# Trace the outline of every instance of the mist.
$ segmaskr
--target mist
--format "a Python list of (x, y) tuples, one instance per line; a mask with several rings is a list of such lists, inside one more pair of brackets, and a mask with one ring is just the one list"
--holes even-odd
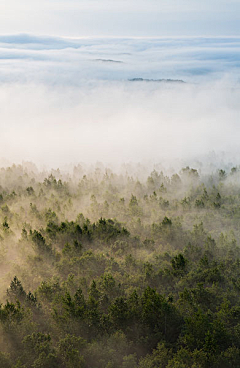
[(233, 85), (226, 78), (216, 82), (197, 84), (185, 84), (157, 82), (121, 82), (97, 81), (77, 87), (67, 86), (49, 86), (33, 83), (1, 84), (0, 89), (0, 118), (2, 130), (0, 138), (1, 156), (19, 164), (22, 160), (32, 161), (39, 165), (56, 167), (79, 162), (92, 163), (99, 161), (109, 164), (120, 164), (124, 162), (153, 162), (181, 160), (191, 160), (205, 156), (212, 151), (218, 152), (225, 151), (230, 157), (235, 155), (239, 145), (240, 91), (238, 85)]
[[(11, 162), (33, 161), (37, 165), (56, 168), (80, 162), (90, 164), (100, 161), (115, 168), (123, 162), (160, 163), (166, 162), (168, 166), (180, 161), (179, 166), (198, 160), (208, 161), (208, 153), (214, 151), (218, 156), (224, 152), (229, 161), (238, 160), (237, 154), (239, 135), (239, 37), (144, 38), (66, 38), (19, 34), (0, 36), (0, 123), (1, 127), (0, 144), (0, 156)], [(141, 77), (142, 81), (131, 81)]]
[(239, 319), (240, 209), (239, 185), (240, 181), (239, 129), (240, 107), (239, 60), (240, 38), (119, 38), (61, 38), (19, 34), (0, 36), (0, 279), (0, 366), (5, 368), (28, 367), (62, 368), (91, 367), (101, 368), (193, 367), (239, 367), (240, 355)]

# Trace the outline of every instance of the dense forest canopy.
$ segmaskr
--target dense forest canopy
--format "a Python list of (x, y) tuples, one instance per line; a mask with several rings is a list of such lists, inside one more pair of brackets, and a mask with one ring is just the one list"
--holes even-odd
[(16, 165), (0, 169), (0, 296), (1, 300), (0, 315), (1, 340), (0, 367), (23, 368), (33, 367), (92, 368), (177, 368), (240, 367), (240, 168), (235, 166), (226, 169), (221, 167), (209, 174), (203, 174), (198, 170), (188, 166), (170, 174), (156, 169), (143, 175), (136, 169), (134, 173), (117, 173), (100, 165), (95, 169), (86, 171), (81, 165), (76, 166), (71, 174), (56, 170), (40, 172), (31, 164), (26, 166)]

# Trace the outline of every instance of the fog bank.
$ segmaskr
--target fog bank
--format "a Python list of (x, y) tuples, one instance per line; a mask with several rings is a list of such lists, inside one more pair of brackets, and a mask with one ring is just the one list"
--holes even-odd
[(63, 86), (48, 86), (37, 83), (5, 84), (0, 85), (0, 119), (1, 123), (0, 156), (14, 162), (26, 160), (55, 167), (70, 163), (102, 161), (106, 163), (118, 164), (122, 162), (140, 162), (147, 161), (158, 162), (162, 160), (177, 159), (189, 160), (206, 155), (210, 151), (220, 152), (224, 151), (234, 158), (238, 151), (240, 108), (239, 104), (240, 90), (237, 85), (233, 85), (226, 79), (217, 82), (203, 83), (199, 85), (149, 82), (123, 82), (95, 81), (79, 87)]

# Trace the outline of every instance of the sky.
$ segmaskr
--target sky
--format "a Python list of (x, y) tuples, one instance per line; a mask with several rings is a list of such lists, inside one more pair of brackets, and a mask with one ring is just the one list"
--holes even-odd
[(0, 33), (4, 34), (29, 33), (48, 35), (77, 37), (96, 36), (128, 36), (132, 37), (173, 36), (205, 36), (240, 35), (240, 0), (120, 0), (40, 0), (0, 0)]

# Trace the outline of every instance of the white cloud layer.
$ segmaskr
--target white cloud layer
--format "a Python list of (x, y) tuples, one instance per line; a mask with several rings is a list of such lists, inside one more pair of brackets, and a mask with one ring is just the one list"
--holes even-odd
[[(65, 38), (43, 37), (21, 34), (9, 36), (0, 36), (0, 156), (15, 162), (26, 160), (55, 167), (71, 162), (92, 162), (99, 161), (117, 163), (125, 161), (160, 161), (164, 158), (184, 158), (188, 160), (212, 151), (226, 151), (234, 156), (238, 155), (240, 135), (240, 99), (239, 78), (240, 56), (240, 38), (157, 38), (153, 39), (109, 38)], [(131, 78), (158, 79), (166, 78), (182, 79), (188, 83), (138, 82), (130, 82)]]
[(82, 81), (99, 79), (106, 80), (124, 80), (139, 77), (153, 79), (169, 78), (178, 79), (183, 79), (189, 82), (212, 78), (221, 78), (227, 74), (233, 76), (236, 81), (239, 77), (240, 57), (240, 37), (223, 38), (140, 38), (136, 39), (130, 38), (70, 38), (42, 37), (24, 34), (6, 36), (0, 36), (0, 81), (35, 81), (53, 84), (81, 84)]

